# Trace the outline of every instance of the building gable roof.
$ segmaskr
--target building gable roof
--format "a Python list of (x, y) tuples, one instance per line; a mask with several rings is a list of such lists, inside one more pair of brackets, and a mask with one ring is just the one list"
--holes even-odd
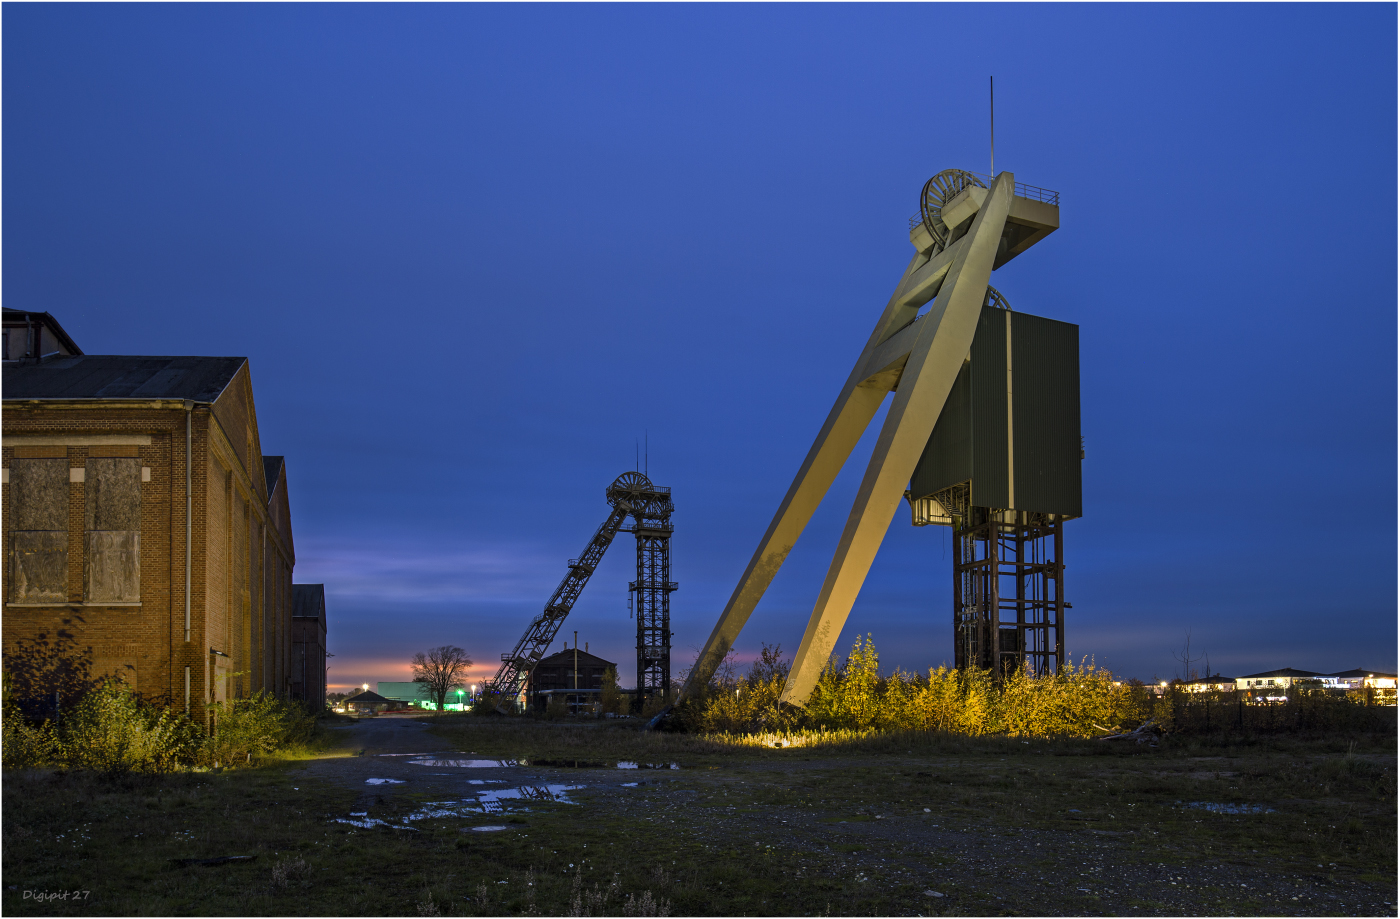
[(192, 356), (158, 357), (110, 355), (76, 355), (56, 357), (37, 362), (5, 363), (3, 370), (4, 400), (137, 399), (177, 399), (203, 403), (214, 402), (246, 363), (245, 357), (204, 357)]
[(1357, 669), (1328, 674), (1325, 676), (1340, 678), (1360, 678), (1371, 677), (1396, 678), (1396, 674), (1388, 673), (1372, 670)]
[(366, 690), (349, 697), (344, 700), (345, 703), (387, 703), (398, 700), (388, 699), (373, 691)]
[(1318, 673), (1309, 671), (1298, 670), (1291, 668), (1284, 668), (1271, 671), (1253, 674), (1244, 675), (1241, 679), (1247, 679), (1273, 677), (1296, 678), (1308, 678), (1317, 677), (1323, 675)]
[[(566, 665), (572, 668), (576, 649), (569, 648), (543, 658), (535, 665), (537, 669), (542, 666)], [(591, 666), (614, 667), (616, 664), (583, 650), (577, 650), (577, 657), (579, 666)]]

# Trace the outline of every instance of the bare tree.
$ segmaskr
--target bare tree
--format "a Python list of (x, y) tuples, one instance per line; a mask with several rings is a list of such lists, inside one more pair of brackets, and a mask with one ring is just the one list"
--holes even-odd
[(415, 654), (411, 662), (414, 682), (425, 684), (432, 699), (436, 704), (439, 711), (443, 710), (447, 695), (452, 689), (464, 686), (466, 671), (474, 663), (462, 648), (454, 646), (442, 646), (428, 650), (426, 655), (421, 652)]
[[(1184, 646), (1182, 652), (1173, 654), (1174, 658), (1183, 665), (1183, 670), (1179, 672), (1179, 678), (1188, 681), (1197, 679), (1199, 674), (1195, 666), (1204, 656), (1193, 656), (1191, 649), (1191, 631), (1187, 629), (1185, 635)], [(1206, 676), (1210, 676), (1208, 660)]]

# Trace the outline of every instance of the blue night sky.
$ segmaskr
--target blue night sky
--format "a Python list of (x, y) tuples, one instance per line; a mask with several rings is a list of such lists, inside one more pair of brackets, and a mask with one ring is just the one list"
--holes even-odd
[[(1324, 671), (1396, 666), (1396, 8), (1392, 5), (404, 5), (5, 5), (3, 12), (4, 305), (52, 312), (88, 353), (249, 356), (264, 451), (287, 456), (299, 581), (328, 585), (332, 685), (405, 678), (410, 654), (444, 642), (466, 647), (485, 676), (537, 612), (606, 513), (603, 491), (648, 438), (652, 480), (674, 488), (675, 668), (685, 667), (707, 636), (911, 255), (906, 226), (924, 180), (945, 167), (988, 171), (987, 75), (997, 76), (997, 167), (1062, 194), (1062, 228), (992, 277), (1014, 308), (1081, 325), (1085, 517), (1066, 526), (1069, 651), (1131, 677), (1171, 677), (1185, 633), (1227, 676), (1284, 666)], [(912, 526), (900, 510), (837, 648), (871, 632), (886, 667), (925, 668), (952, 658), (949, 532)], [(882, 418), (878, 418), (740, 638), (745, 657), (765, 641), (796, 649)], [(623, 533), (565, 625), (631, 677), (636, 652), (625, 600), (635, 552)]]

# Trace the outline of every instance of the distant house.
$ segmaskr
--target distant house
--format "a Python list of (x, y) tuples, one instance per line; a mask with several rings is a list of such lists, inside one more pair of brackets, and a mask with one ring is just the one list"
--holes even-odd
[[(324, 707), (326, 695), (327, 619), (323, 584), (292, 584), (292, 643), (291, 690), (292, 698), (305, 701), (318, 710)], [(275, 459), (280, 465), (281, 458), (264, 458), (268, 461)]]
[(1181, 687), (1184, 691), (1193, 693), (1216, 692), (1227, 692), (1236, 691), (1236, 678), (1226, 678), (1217, 673), (1213, 676), (1209, 676), (1182, 682)]
[(1289, 668), (1274, 670), (1240, 677), (1235, 679), (1235, 689), (1253, 698), (1284, 697), (1289, 687), (1303, 681), (1316, 682), (1321, 675), (1317, 673)]
[(552, 695), (565, 695), (572, 710), (578, 710), (580, 706), (596, 700), (601, 693), (603, 677), (608, 668), (615, 667), (615, 663), (576, 648), (569, 648), (540, 660), (531, 673), (526, 685), (526, 693), (532, 708), (544, 708)]
[(1358, 669), (1323, 675), (1318, 678), (1329, 688), (1351, 691), (1367, 689), (1389, 690), (1395, 691), (1397, 675), (1378, 671)]

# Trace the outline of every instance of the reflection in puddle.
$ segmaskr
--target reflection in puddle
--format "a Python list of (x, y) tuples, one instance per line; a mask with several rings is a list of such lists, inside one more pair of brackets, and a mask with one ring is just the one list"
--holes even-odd
[(471, 831), (482, 832), (491, 832), (508, 830), (509, 826), (499, 825), (482, 825), (469, 828)]
[(506, 780), (489, 780), (473, 779), (466, 783), (474, 785), (495, 784), (499, 784), (504, 782)]
[(638, 787), (638, 782), (629, 782), (627, 783), (622, 783), (622, 787)]
[(344, 823), (362, 828), (372, 828), (376, 826), (385, 826), (398, 829), (416, 830), (416, 828), (388, 823), (381, 820), (364, 817), (361, 819), (354, 819), (336, 818), (334, 822)]
[(1201, 802), (1187, 802), (1186, 806), (1190, 808), (1203, 809), (1213, 813), (1236, 814), (1250, 814), (1275, 813), (1276, 809), (1259, 805), (1241, 805)]
[(482, 791), (477, 801), (485, 812), (501, 812), (502, 808), (501, 802), (505, 800), (548, 801), (573, 804), (568, 798), (567, 793), (585, 786), (549, 784), (534, 786), (523, 786), (515, 788)]
[(398, 818), (401, 822), (393, 823), (369, 817), (367, 812), (350, 812), (350, 819), (338, 818), (334, 821), (364, 828), (387, 826), (402, 829), (414, 829), (404, 825), (420, 820), (446, 818), (469, 818), (485, 813), (504, 813), (508, 801), (575, 803), (568, 798), (568, 793), (586, 787), (579, 785), (546, 784), (502, 789), (482, 790), (476, 799), (465, 799), (456, 801), (429, 802), (418, 810)]
[(630, 761), (619, 761), (615, 762), (598, 760), (556, 759), (529, 758), (520, 760), (521, 765), (541, 767), (570, 768), (590, 768), (603, 769), (607, 768), (628, 769), (669, 769), (676, 770), (680, 769), (679, 764), (674, 762), (666, 763), (641, 763)]
[(410, 760), (410, 764), (425, 766), (460, 768), (491, 768), (512, 767), (525, 764), (524, 761), (508, 760), (449, 759), (439, 758), (420, 758)]
[(366, 784), (372, 785), (391, 784), (403, 784), (405, 780), (394, 779), (390, 778), (370, 778), (366, 780)]

